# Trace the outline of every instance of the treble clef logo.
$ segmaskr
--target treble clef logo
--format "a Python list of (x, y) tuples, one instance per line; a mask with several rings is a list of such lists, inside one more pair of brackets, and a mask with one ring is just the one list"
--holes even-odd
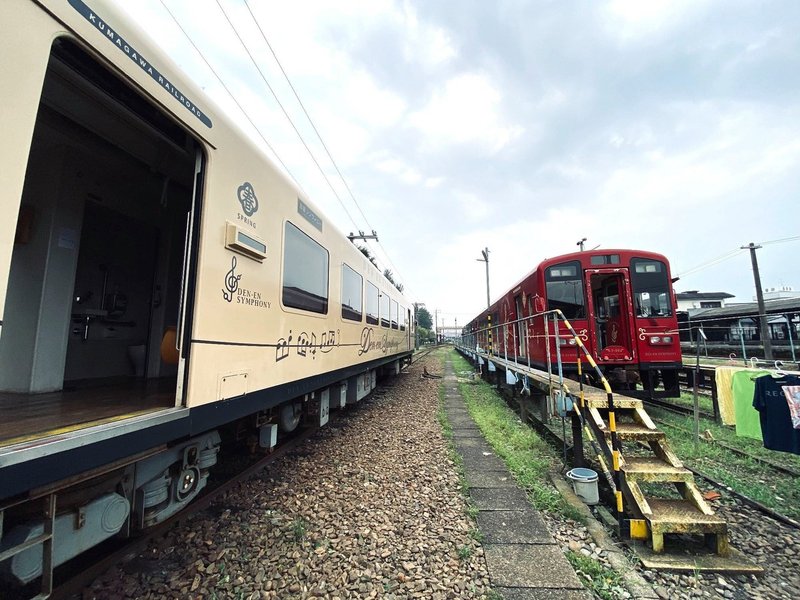
[(233, 255), (231, 263), (231, 269), (227, 272), (225, 280), (225, 289), (222, 290), (223, 296), (226, 301), (231, 302), (239, 286), (239, 282), (241, 275), (236, 275), (235, 270), (237, 263), (237, 258)]

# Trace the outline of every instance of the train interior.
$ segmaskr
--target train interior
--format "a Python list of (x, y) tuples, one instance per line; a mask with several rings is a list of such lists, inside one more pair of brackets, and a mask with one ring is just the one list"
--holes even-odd
[[(199, 145), (177, 125), (69, 39), (54, 42), (45, 80), (28, 161), (12, 259), (0, 346), (0, 447), (171, 407), (182, 402), (177, 392), (178, 362), (170, 337), (177, 327), (187, 235)], [(162, 359), (162, 340), (168, 350)]]

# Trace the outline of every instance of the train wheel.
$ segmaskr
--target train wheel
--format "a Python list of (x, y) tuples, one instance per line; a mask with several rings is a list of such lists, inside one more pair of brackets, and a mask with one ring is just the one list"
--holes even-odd
[(300, 421), (302, 414), (302, 402), (289, 402), (281, 406), (279, 410), (278, 423), (279, 427), (283, 432), (288, 433), (294, 431), (297, 427)]

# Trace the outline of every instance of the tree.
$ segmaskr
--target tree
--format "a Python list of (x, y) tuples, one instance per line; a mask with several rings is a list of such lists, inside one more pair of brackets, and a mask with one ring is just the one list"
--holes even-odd
[(422, 305), (417, 305), (417, 322), (419, 326), (425, 329), (432, 329), (432, 317), (429, 311)]

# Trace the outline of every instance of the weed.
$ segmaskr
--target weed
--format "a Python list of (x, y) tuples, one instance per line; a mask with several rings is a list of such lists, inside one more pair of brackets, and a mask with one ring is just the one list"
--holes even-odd
[(576, 573), (583, 581), (585, 586), (589, 589), (598, 597), (605, 600), (611, 600), (618, 596), (619, 590), (622, 586), (622, 578), (620, 574), (604, 566), (597, 561), (582, 554), (570, 551), (567, 551), (566, 557), (573, 567)]
[(484, 534), (478, 529), (472, 528), (469, 533), (470, 537), (479, 543), (482, 543), (484, 539)]
[(294, 540), (298, 543), (304, 540), (306, 536), (307, 530), (307, 525), (306, 521), (302, 518), (298, 518), (293, 521), (292, 525), (292, 529)]
[(467, 561), (472, 555), (473, 551), (471, 547), (465, 545), (458, 547), (457, 552), (458, 558), (462, 561)]

